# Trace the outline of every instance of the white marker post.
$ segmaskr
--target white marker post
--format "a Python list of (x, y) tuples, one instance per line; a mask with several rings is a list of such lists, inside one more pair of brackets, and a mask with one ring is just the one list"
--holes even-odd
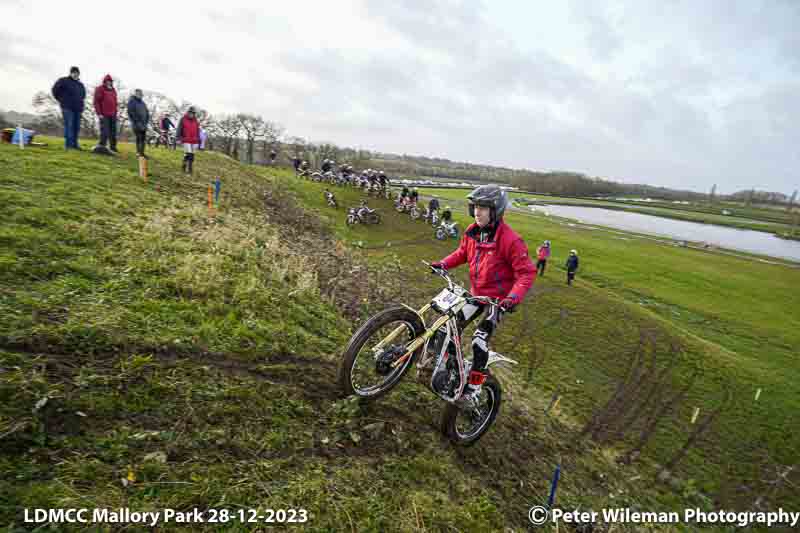
[(761, 393), (762, 388), (758, 388), (755, 395), (754, 401), (758, 401), (759, 398)]
[(24, 131), (22, 123), (21, 122), (18, 126), (18, 141), (20, 149), (24, 149)]
[(694, 411), (693, 415), (691, 419), (691, 424), (694, 424), (696, 421), (698, 417), (700, 410), (699, 406), (698, 408), (697, 406)]

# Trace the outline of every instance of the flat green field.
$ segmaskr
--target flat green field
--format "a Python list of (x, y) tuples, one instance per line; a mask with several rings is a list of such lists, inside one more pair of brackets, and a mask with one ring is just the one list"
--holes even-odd
[[(0, 401), (0, 471), (14, 473), (0, 478), (0, 523), (21, 527), (21, 508), (32, 507), (232, 508), (305, 507), (310, 511), (309, 529), (367, 531), (527, 529), (527, 508), (545, 500), (555, 464), (562, 464), (558, 503), (571, 508), (635, 506), (645, 510), (680, 509), (688, 506), (747, 509), (761, 492), (770, 506), (798, 507), (800, 495), (788, 485), (767, 493), (768, 472), (798, 462), (800, 441), (795, 435), (800, 398), (796, 379), (800, 333), (800, 272), (795, 269), (563, 225), (544, 217), (512, 213), (507, 218), (533, 250), (544, 238), (553, 242), (553, 258), (527, 301), (501, 325), (493, 346), (522, 364), (498, 373), (506, 394), (499, 421), (476, 447), (460, 451), (440, 438), (436, 422), (442, 403), (410, 379), (384, 400), (371, 406), (341, 399), (334, 382), (340, 352), (359, 321), (394, 301), (420, 306), (442, 286), (419, 262), (446, 256), (457, 244), (433, 240), (431, 228), (394, 212), (387, 200), (369, 200), (384, 216), (381, 226), (347, 228), (343, 208), (362, 199), (358, 190), (334, 188), (341, 208), (326, 208), (321, 185), (299, 180), (285, 170), (247, 167), (216, 153), (200, 153), (194, 177), (179, 173), (180, 153), (152, 149), (150, 181), (138, 178), (132, 146), (122, 143), (119, 158), (63, 151), (57, 138), (47, 148), (24, 150), (0, 144)], [(626, 375), (643, 333), (655, 339), (653, 350), (672, 390), (680, 390), (692, 374), (698, 376), (685, 401), (664, 417), (637, 463), (624, 467), (614, 460), (629, 449), (642, 427), (637, 422), (618, 440), (601, 447), (580, 431)], [(729, 391), (733, 400), (674, 470), (670, 484), (654, 481), (659, 466), (673, 457), (693, 430), (692, 413), (700, 408), (699, 420), (717, 407)], [(576, 286), (566, 287), (562, 265), (570, 248), (578, 248), (582, 262)], [(221, 203), (211, 214), (206, 207), (207, 184), (217, 175), (223, 179)], [(555, 391), (561, 399), (549, 417), (544, 414)], [(462, 230), (468, 221), (464, 212), (456, 210)]]

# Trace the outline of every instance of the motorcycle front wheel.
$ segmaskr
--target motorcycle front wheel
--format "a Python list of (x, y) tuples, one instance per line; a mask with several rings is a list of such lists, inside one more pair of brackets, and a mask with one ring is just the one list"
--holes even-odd
[[(408, 308), (397, 306), (388, 309), (375, 315), (362, 325), (352, 337), (343, 354), (338, 373), (339, 386), (346, 396), (355, 395), (361, 398), (371, 400), (379, 398), (396, 386), (422, 352), (422, 346), (396, 368), (391, 365), (406, 353), (406, 348), (413, 340), (424, 332), (424, 327), (418, 315)], [(383, 342), (395, 332), (394, 338), (382, 345)]]

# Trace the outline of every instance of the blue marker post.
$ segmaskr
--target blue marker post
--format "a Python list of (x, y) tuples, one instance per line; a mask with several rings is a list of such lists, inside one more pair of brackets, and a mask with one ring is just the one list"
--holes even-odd
[(214, 183), (215, 188), (214, 197), (215, 203), (217, 203), (218, 205), (220, 191), (221, 187), (221, 181), (220, 177), (217, 177), (215, 182)]
[(560, 464), (558, 464), (555, 470), (551, 485), (550, 495), (549, 496), (547, 505), (548, 509), (551, 508), (554, 502), (558, 483), (560, 476)]

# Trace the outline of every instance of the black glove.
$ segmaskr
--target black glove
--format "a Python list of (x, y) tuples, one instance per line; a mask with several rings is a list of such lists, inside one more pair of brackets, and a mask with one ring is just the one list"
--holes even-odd
[(519, 302), (518, 298), (512, 295), (505, 298), (500, 301), (499, 305), (502, 310), (509, 313), (513, 312), (514, 308)]
[(437, 270), (446, 270), (443, 263), (441, 262), (434, 262), (430, 264), (431, 270), (432, 268), (432, 273), (438, 274)]

